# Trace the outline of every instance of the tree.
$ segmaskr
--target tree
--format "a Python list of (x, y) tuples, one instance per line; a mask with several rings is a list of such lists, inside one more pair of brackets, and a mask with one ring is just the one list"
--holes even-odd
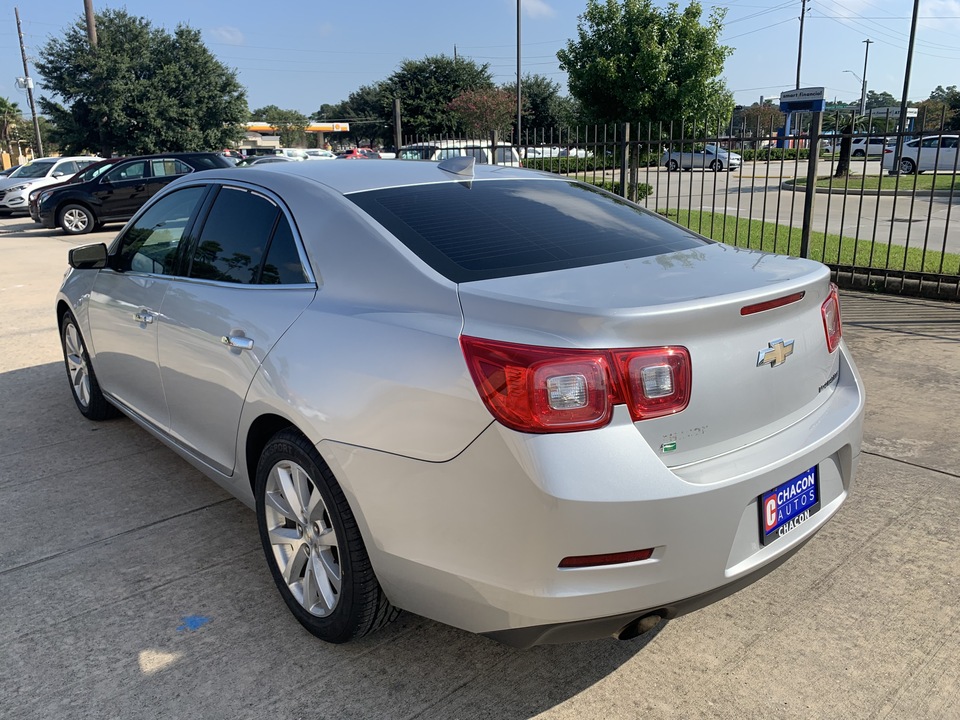
[(43, 78), (43, 88), (61, 101), (42, 96), (40, 106), (56, 125), (54, 138), (66, 152), (80, 152), (96, 148), (103, 155), (218, 149), (243, 136), (243, 121), (246, 116), (245, 92), (233, 71), (217, 61), (202, 43), (200, 32), (182, 24), (172, 34), (122, 10), (107, 10), (97, 14), (98, 47), (89, 48), (83, 17), (41, 48), (36, 66)]
[(404, 132), (416, 135), (435, 135), (456, 132), (458, 128), (455, 120), (447, 109), (450, 102), (467, 90), (493, 90), (494, 86), (488, 64), (478, 65), (472, 60), (439, 55), (426, 57), (421, 60), (405, 60), (397, 71), (377, 86), (381, 103), (380, 120), (392, 127), (392, 104), (394, 97), (401, 100), (402, 124)]
[(675, 122), (710, 119), (726, 121), (733, 110), (732, 94), (719, 76), (732, 49), (718, 43), (725, 11), (720, 7), (711, 13), (706, 25), (701, 24), (702, 6), (693, 0), (682, 13), (674, 2), (663, 11), (650, 0), (588, 0), (586, 11), (579, 18), (578, 39), (569, 41), (557, 54), (562, 69), (568, 72), (570, 93), (580, 101), (586, 114), (595, 122)]
[[(522, 120), (525, 135), (529, 133), (541, 133), (550, 129), (569, 126), (578, 123), (577, 112), (579, 108), (575, 100), (560, 95), (560, 84), (546, 77), (535, 74), (526, 74), (521, 80)], [(516, 82), (503, 85), (503, 89), (513, 97), (514, 108), (516, 113)]]
[(741, 114), (746, 132), (757, 132), (758, 128), (760, 136), (769, 136), (785, 124), (785, 114), (779, 110), (779, 106), (773, 104), (773, 100), (766, 100), (762, 103), (756, 103), (743, 109)]
[(500, 138), (509, 141), (513, 132), (513, 124), (515, 120), (516, 104), (515, 94), (502, 89), (482, 89), (478, 90), (467, 90), (449, 103), (447, 107), (456, 117), (461, 128), (470, 134), (484, 138), (490, 131), (495, 131)]
[(893, 95), (885, 91), (880, 93), (868, 90), (866, 98), (866, 108), (871, 109), (880, 108), (899, 107), (900, 103)]
[(273, 127), (277, 132), (280, 138), (280, 142), (283, 147), (301, 147), (306, 145), (306, 128), (309, 123), (309, 118), (298, 111), (282, 109), (275, 105), (270, 105), (251, 111), (250, 121), (261, 121)]
[(0, 143), (4, 152), (8, 152), (15, 162), (19, 156), (19, 148), (13, 144), (19, 138), (20, 126), (23, 120), (20, 108), (16, 102), (12, 102), (5, 98), (0, 97)]
[[(939, 127), (940, 107), (944, 108), (944, 122), (943, 129), (953, 131), (960, 130), (960, 91), (955, 84), (946, 88), (938, 85), (931, 93), (929, 99), (924, 103), (936, 103), (940, 105), (932, 112), (927, 107), (928, 123), (936, 123), (936, 127)], [(928, 127), (924, 129), (933, 129)]]

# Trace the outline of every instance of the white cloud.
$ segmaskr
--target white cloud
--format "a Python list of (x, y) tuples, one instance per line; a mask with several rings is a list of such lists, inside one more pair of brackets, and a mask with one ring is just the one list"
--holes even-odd
[(242, 31), (238, 28), (231, 26), (220, 26), (222, 27), (213, 28), (209, 31), (210, 35), (218, 42), (231, 45), (245, 45), (245, 37)]
[(536, 18), (553, 17), (555, 13), (554, 9), (543, 0), (521, 0), (521, 7), (529, 17)]

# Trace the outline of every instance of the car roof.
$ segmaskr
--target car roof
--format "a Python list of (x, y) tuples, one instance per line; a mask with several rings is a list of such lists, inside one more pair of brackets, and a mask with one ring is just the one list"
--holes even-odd
[(473, 170), (473, 176), (455, 174), (441, 169), (435, 161), (397, 160), (389, 159), (360, 163), (274, 163), (252, 166), (248, 168), (205, 171), (200, 177), (210, 177), (214, 174), (228, 179), (248, 179), (252, 182), (262, 180), (269, 185), (268, 173), (280, 173), (299, 176), (321, 183), (343, 194), (404, 186), (451, 182), (466, 182), (471, 180), (514, 179), (569, 180), (560, 176), (501, 165), (475, 164)]

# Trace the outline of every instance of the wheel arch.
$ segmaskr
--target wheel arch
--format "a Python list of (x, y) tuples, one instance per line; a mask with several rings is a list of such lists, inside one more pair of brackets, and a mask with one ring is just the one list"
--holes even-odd
[(290, 420), (279, 415), (269, 413), (261, 415), (254, 420), (247, 431), (244, 448), (245, 465), (247, 472), (247, 478), (251, 495), (255, 495), (257, 467), (263, 450), (272, 437), (282, 430), (291, 428), (305, 437), (307, 436)]
[(86, 208), (93, 216), (96, 223), (98, 221), (99, 215), (96, 207), (84, 198), (68, 197), (57, 203), (54, 213), (54, 222), (58, 227), (61, 221), (61, 216), (65, 208), (71, 205), (76, 205)]

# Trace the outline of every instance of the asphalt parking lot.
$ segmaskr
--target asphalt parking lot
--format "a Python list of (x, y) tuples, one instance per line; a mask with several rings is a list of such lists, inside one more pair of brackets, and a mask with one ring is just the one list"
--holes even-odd
[(76, 410), (66, 385), (53, 306), (69, 247), (112, 237), (112, 231), (71, 239), (17, 217), (0, 219), (0, 692), (0, 718), (153, 718), (230, 719), (399, 718), (960, 718), (960, 418), (960, 305), (889, 296), (843, 293), (844, 333), (867, 385), (868, 401), (863, 454), (853, 495), (835, 519), (798, 554), (766, 578), (724, 601), (669, 623), (634, 641), (605, 640), (521, 651), (409, 614), (374, 636), (346, 646), (325, 645), (306, 633), (286, 611), (263, 561), (253, 514), (128, 420), (88, 423)]

